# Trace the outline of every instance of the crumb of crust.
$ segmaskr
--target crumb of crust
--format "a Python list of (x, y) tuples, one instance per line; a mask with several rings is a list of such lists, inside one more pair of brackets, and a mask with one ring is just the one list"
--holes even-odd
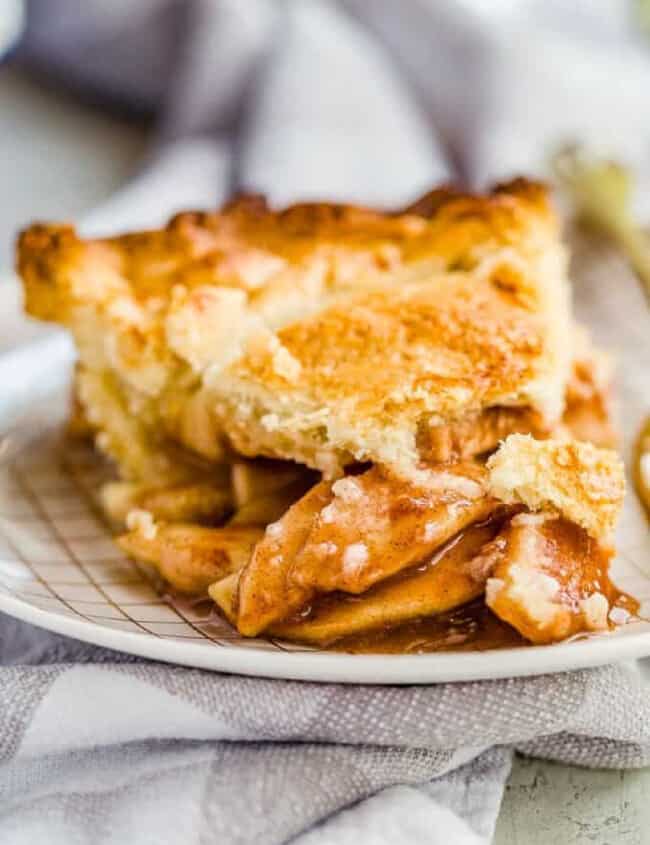
[(335, 479), (342, 475), (344, 469), (340, 461), (335, 454), (326, 450), (317, 450), (314, 457), (314, 461), (315, 467), (322, 473), (324, 480), (330, 480)]
[(437, 527), (435, 522), (427, 522), (424, 527), (423, 534), (423, 542), (427, 543), (431, 542), (435, 536), (436, 531)]
[(277, 335), (266, 329), (260, 329), (248, 338), (246, 345), (246, 352), (252, 362), (262, 365), (265, 360), (270, 359), (271, 368), (275, 375), (290, 383), (297, 382), (302, 368), (300, 362), (280, 341)]
[(487, 579), (485, 587), (486, 602), (489, 606), (494, 602), (497, 597), (505, 587), (505, 581), (500, 578), (492, 577)]
[(284, 527), (281, 521), (278, 521), (270, 523), (266, 526), (265, 532), (268, 537), (272, 539), (279, 539), (282, 535), (284, 531)]
[(281, 346), (278, 341), (278, 347), (273, 354), (273, 367), (275, 372), (289, 382), (296, 382), (301, 372), (301, 364), (285, 347)]
[(187, 362), (195, 372), (203, 372), (207, 367), (222, 366), (238, 353), (240, 343), (252, 321), (247, 311), (247, 298), (244, 291), (234, 288), (219, 288), (205, 285), (197, 287), (188, 292), (183, 286), (177, 284), (172, 291), (172, 300), (165, 322), (165, 333), (168, 346), (178, 357)]
[(314, 549), (317, 555), (322, 558), (326, 557), (331, 556), (337, 553), (338, 549), (337, 545), (331, 541), (327, 541), (316, 545)]
[(601, 592), (596, 592), (581, 600), (580, 605), (587, 629), (594, 631), (603, 630), (608, 627), (609, 601)]
[(155, 539), (157, 535), (157, 527), (152, 514), (148, 511), (140, 509), (133, 509), (128, 514), (126, 518), (126, 525), (129, 530), (138, 532), (143, 538), (150, 541)]
[(366, 544), (362, 542), (358, 542), (348, 546), (345, 550), (343, 556), (343, 566), (346, 573), (353, 574), (368, 561), (369, 553)]
[(622, 503), (625, 485), (622, 461), (613, 451), (597, 448), (586, 442), (551, 440), (537, 441), (529, 435), (514, 434), (509, 436), (487, 463), (490, 492), (496, 497), (507, 503), (525, 504), (532, 511), (549, 510), (558, 512), (582, 527), (594, 538), (606, 544), (610, 542)]
[(556, 579), (538, 570), (517, 565), (512, 565), (509, 570), (509, 579), (507, 583), (500, 579), (492, 578), (488, 579), (486, 586), (486, 599), (490, 605), (505, 587), (510, 600), (521, 605), (532, 620), (541, 627), (551, 624), (555, 620), (558, 610), (558, 605), (555, 600), (559, 594), (560, 584)]
[(332, 493), (346, 503), (355, 503), (360, 501), (365, 495), (357, 483), (353, 478), (346, 477), (338, 480), (332, 485)]
[(558, 519), (560, 515), (556, 512), (550, 511), (537, 512), (539, 513), (524, 512), (517, 514), (510, 520), (510, 524), (514, 526), (527, 526), (540, 525), (552, 520)]
[(320, 519), (322, 523), (326, 524), (330, 524), (334, 522), (337, 514), (337, 510), (334, 504), (330, 503), (323, 508), (320, 513)]

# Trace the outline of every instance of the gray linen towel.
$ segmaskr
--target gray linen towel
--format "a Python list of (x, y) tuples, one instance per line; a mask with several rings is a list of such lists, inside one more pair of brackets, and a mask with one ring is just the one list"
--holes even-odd
[[(318, 197), (397, 205), (438, 180), (459, 176), (478, 182), (523, 170), (540, 171), (550, 146), (571, 136), (600, 142), (647, 174), (650, 127), (643, 108), (650, 78), (650, 56), (614, 2), (571, 5), (538, 2), (490, 4), (490, 16), (478, 0), (418, 0), (397, 4), (389, 0), (297, 0), (283, 4), (262, 0), (117, 3), (33, 2), (22, 57), (86, 89), (158, 115), (159, 130), (140, 177), (82, 223), (87, 231), (109, 231), (159, 222), (179, 207), (214, 204), (238, 188), (264, 190), (276, 202)], [(490, 841), (514, 750), (587, 766), (638, 767), (650, 762), (650, 707), (639, 666), (620, 666), (544, 677), (421, 687), (360, 687), (261, 680), (153, 664), (58, 637), (4, 617), (0, 619), (0, 842), (25, 843), (230, 843), (477, 843)], [(621, 384), (627, 408), (640, 409), (648, 355), (641, 297), (621, 261), (604, 249), (584, 244), (577, 270), (579, 308), (624, 355)], [(21, 348), (0, 361), (0, 375), (7, 375), (0, 410), (9, 411), (26, 395), (19, 364), (44, 352)], [(58, 335), (39, 341), (63, 367), (70, 349)], [(617, 332), (625, 320), (625, 341)]]

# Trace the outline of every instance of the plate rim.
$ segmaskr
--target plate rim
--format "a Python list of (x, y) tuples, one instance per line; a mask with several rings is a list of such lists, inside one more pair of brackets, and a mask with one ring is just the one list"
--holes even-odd
[(480, 681), (532, 676), (590, 668), (630, 659), (650, 656), (650, 631), (623, 634), (614, 632), (584, 640), (547, 645), (472, 652), (457, 652), (397, 655), (389, 654), (353, 654), (304, 651), (278, 652), (205, 643), (195, 644), (154, 637), (144, 633), (117, 630), (97, 623), (71, 617), (37, 607), (0, 589), (0, 610), (12, 617), (50, 631), (95, 645), (157, 661), (218, 672), (274, 679), (328, 683), (388, 685), (431, 685), (440, 683)]

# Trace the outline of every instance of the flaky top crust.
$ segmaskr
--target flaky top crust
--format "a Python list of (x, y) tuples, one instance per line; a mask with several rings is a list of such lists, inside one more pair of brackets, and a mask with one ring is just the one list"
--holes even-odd
[[(327, 264), (321, 291), (342, 286), (355, 288), (364, 271), (382, 273), (424, 258), (437, 258), (440, 269), (471, 269), (484, 254), (510, 246), (524, 259), (527, 253), (538, 251), (543, 241), (557, 236), (557, 223), (543, 185), (518, 179), (485, 195), (464, 194), (447, 187), (434, 190), (403, 211), (390, 213), (355, 206), (308, 202), (279, 211), (271, 210), (262, 197), (248, 196), (236, 199), (218, 212), (186, 212), (176, 215), (164, 229), (91, 240), (80, 239), (73, 226), (35, 223), (20, 234), (17, 246), (17, 268), (25, 284), (27, 312), (38, 318), (65, 322), (71, 304), (104, 301), (127, 293), (138, 303), (170, 300), (177, 284), (190, 289), (202, 285), (243, 289), (255, 306), (254, 298), (275, 284), (284, 269), (293, 266), (304, 276), (306, 265), (318, 260)], [(285, 296), (298, 293), (283, 286)]]
[[(419, 425), (454, 419), (495, 404), (532, 407), (549, 424), (560, 418), (569, 363), (569, 308), (564, 253), (545, 187), (519, 179), (486, 195), (466, 195), (448, 187), (435, 190), (404, 211), (389, 213), (343, 205), (303, 204), (273, 212), (260, 197), (243, 197), (215, 213), (189, 212), (175, 216), (163, 230), (83, 241), (70, 226), (33, 225), (20, 236), (17, 265), (24, 282), (28, 313), (68, 325), (75, 335), (83, 365), (115, 372), (120, 383), (147, 398), (169, 395), (180, 381), (204, 380), (222, 426), (236, 448), (248, 454), (270, 454), (315, 463), (297, 443), (303, 417), (326, 417), (326, 449), (395, 465), (414, 460)], [(258, 419), (258, 440), (247, 409)]]

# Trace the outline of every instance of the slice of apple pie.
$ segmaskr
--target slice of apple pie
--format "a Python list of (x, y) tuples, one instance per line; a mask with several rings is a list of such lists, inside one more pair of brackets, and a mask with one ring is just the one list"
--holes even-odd
[(75, 427), (92, 430), (98, 447), (114, 459), (121, 478), (102, 489), (102, 501), (111, 520), (129, 529), (118, 541), (127, 553), (155, 567), (179, 591), (208, 595), (244, 636), (270, 635), (324, 645), (449, 612), (483, 596), (491, 611), (531, 642), (550, 642), (585, 631), (605, 630), (619, 595), (607, 577), (612, 531), (623, 493), (622, 468), (614, 454), (571, 439), (572, 434), (609, 445), (615, 437), (609, 414), (610, 376), (601, 356), (572, 322), (565, 253), (544, 187), (519, 180), (479, 197), (441, 188), (400, 213), (316, 204), (271, 211), (259, 197), (239, 200), (215, 214), (181, 214), (164, 230), (84, 242), (71, 227), (35, 225), (21, 235), (17, 254), (29, 313), (70, 327), (80, 352), (75, 387)]

